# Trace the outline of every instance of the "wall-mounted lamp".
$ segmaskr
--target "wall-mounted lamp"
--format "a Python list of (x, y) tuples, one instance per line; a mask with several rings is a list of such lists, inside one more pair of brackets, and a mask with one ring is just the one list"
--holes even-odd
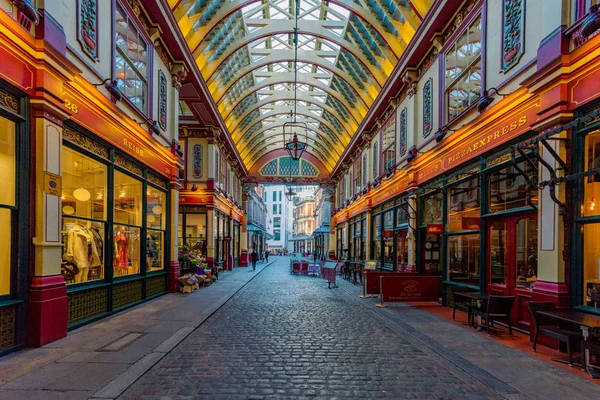
[(180, 144), (178, 144), (176, 150), (176, 154), (181, 157), (183, 157), (183, 151)]
[(407, 157), (406, 159), (408, 163), (411, 163), (412, 162), (417, 158), (418, 154), (424, 154), (417, 150), (417, 147), (413, 145), (408, 151)]
[(197, 185), (195, 184), (193, 184), (190, 190), (193, 192), (197, 191), (198, 189)]
[(456, 132), (456, 130), (453, 130), (446, 127), (442, 128), (440, 128), (435, 134), (434, 136), (436, 143), (439, 143), (443, 141), (448, 132)]
[(595, 4), (590, 7), (589, 15), (583, 22), (580, 29), (581, 35), (586, 38), (596, 32), (600, 27), (600, 11), (597, 4)]
[(146, 119), (148, 120), (142, 121), (135, 121), (137, 124), (141, 126), (143, 124), (148, 124), (151, 132), (152, 133), (158, 136), (160, 135), (160, 128), (156, 120)]
[(122, 98), (122, 93), (119, 88), (118, 86), (118, 82), (115, 80), (111, 80), (111, 78), (106, 78), (102, 83), (93, 85), (93, 86), (97, 87), (103, 85), (105, 85), (104, 86), (111, 96), (111, 100), (115, 103), (121, 100)]
[(497, 89), (495, 88), (489, 88), (491, 89), (484, 90), (483, 94), (480, 98), (477, 104), (477, 108), (480, 113), (482, 113), (494, 100), (494, 98), (490, 95), (493, 91), (494, 92), (499, 95), (504, 97), (504, 96), (508, 95), (506, 94), (499, 93)]

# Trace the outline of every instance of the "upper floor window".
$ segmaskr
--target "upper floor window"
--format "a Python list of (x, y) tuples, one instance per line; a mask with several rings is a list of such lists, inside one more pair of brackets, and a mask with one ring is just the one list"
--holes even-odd
[(130, 102), (141, 111), (146, 113), (147, 103), (148, 81), (148, 46), (133, 22), (121, 6), (117, 3), (116, 16), (115, 43), (116, 47), (115, 58), (115, 74), (119, 89)]
[(381, 145), (382, 153), (382, 157), (384, 172), (391, 168), (395, 165), (395, 140), (396, 132), (395, 128), (396, 124), (393, 116), (385, 125), (382, 132), (382, 147)]
[(459, 115), (478, 100), (481, 94), (482, 72), (481, 66), (482, 52), (481, 39), (482, 41), (482, 22), (481, 15), (479, 15), (471, 21), (468, 26), (449, 47), (445, 55), (445, 93), (447, 116), (447, 122), (451, 121)]
[(354, 164), (354, 192), (356, 193), (361, 191), (362, 189), (362, 158), (358, 157)]

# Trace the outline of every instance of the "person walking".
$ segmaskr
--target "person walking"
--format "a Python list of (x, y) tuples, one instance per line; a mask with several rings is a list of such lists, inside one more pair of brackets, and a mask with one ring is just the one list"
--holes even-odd
[(265, 253), (265, 258), (267, 264), (269, 260), (269, 250), (266, 250)]
[(253, 270), (257, 269), (256, 268), (256, 264), (258, 259), (258, 255), (255, 249), (254, 248), (251, 254), (251, 259)]

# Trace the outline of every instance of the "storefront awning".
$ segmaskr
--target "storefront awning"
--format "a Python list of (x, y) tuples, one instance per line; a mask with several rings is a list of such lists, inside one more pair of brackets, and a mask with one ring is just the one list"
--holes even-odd
[(297, 241), (310, 239), (308, 235), (299, 235), (298, 236), (294, 236), (288, 240), (292, 241)]
[(270, 240), (274, 238), (275, 237), (271, 234), (265, 231), (264, 233), (265, 239)]
[(252, 224), (248, 224), (246, 230), (250, 232), (266, 232), (264, 228), (259, 227)]

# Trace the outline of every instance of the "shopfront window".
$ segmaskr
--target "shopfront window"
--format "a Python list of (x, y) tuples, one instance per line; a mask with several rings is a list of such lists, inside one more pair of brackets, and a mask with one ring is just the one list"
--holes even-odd
[(76, 283), (104, 278), (105, 264), (106, 196), (107, 166), (64, 146), (62, 156), (62, 242), (64, 243), (61, 270), (67, 284)]
[(147, 211), (146, 220), (147, 224), (146, 247), (146, 269), (149, 271), (161, 270), (165, 268), (164, 263), (164, 240), (166, 233), (166, 193), (153, 188), (149, 188), (147, 194)]
[(394, 267), (394, 230), (393, 232), (394, 224), (394, 213), (392, 209), (384, 213), (384, 223), (383, 240), (384, 262), (384, 268), (392, 270)]
[(381, 258), (381, 246), (382, 224), (382, 214), (379, 214), (373, 217), (373, 238), (372, 242), (373, 246), (373, 259), (380, 262)]
[[(600, 215), (600, 173), (596, 173), (584, 179), (584, 196), (583, 203), (581, 206), (581, 215), (587, 217)], [(594, 170), (600, 168), (600, 131), (591, 133), (585, 137), (585, 156), (584, 165), (586, 171)]]
[(11, 283), (12, 253), (13, 219), (13, 210), (16, 204), (16, 123), (0, 117), (0, 172), (0, 184), (2, 188), (0, 191), (0, 223), (2, 227), (0, 231), (0, 295), (5, 295), (10, 294)]
[(538, 242), (538, 220), (530, 218), (522, 218), (517, 221), (516, 228), (516, 258), (517, 280), (516, 287), (531, 289), (537, 280), (538, 272), (537, 246)]
[(140, 273), (141, 250), (140, 252), (141, 232), (142, 198), (142, 182), (139, 180), (119, 171), (115, 171), (114, 178), (114, 217), (115, 225), (113, 231), (113, 237), (114, 241), (113, 248), (114, 255), (113, 260), (114, 276), (122, 276)]
[(423, 224), (442, 223), (442, 200), (443, 196), (441, 192), (439, 192), (423, 198), (422, 205), (423, 207), (422, 222)]
[(584, 295), (583, 304), (589, 306), (600, 309), (600, 240), (597, 239), (600, 237), (600, 223), (592, 223), (583, 225), (583, 251)]
[(476, 230), (480, 230), (480, 213), (479, 178), (474, 178), (450, 187), (447, 192), (448, 198), (447, 206), (448, 210), (448, 215), (446, 231), (450, 232)]
[(506, 263), (508, 247), (507, 244), (507, 227), (505, 222), (497, 221), (499, 222), (494, 222), (489, 225), (489, 234), (490, 248), (489, 259), (491, 270), (490, 282), (494, 284), (506, 285)]
[[(526, 198), (527, 181), (523, 175), (517, 170), (520, 169), (534, 181), (537, 182), (537, 171), (531, 168), (528, 163), (520, 162), (517, 169), (512, 165), (492, 173), (489, 177), (489, 208), (491, 212), (503, 211), (516, 208), (525, 207), (529, 205)], [(537, 205), (538, 197), (538, 192), (537, 188), (531, 188), (530, 193), (532, 203)]]
[(479, 285), (480, 277), (480, 267), (479, 263), (480, 245), (480, 234), (469, 234), (465, 235), (447, 236), (447, 252), (448, 280), (474, 285)]

